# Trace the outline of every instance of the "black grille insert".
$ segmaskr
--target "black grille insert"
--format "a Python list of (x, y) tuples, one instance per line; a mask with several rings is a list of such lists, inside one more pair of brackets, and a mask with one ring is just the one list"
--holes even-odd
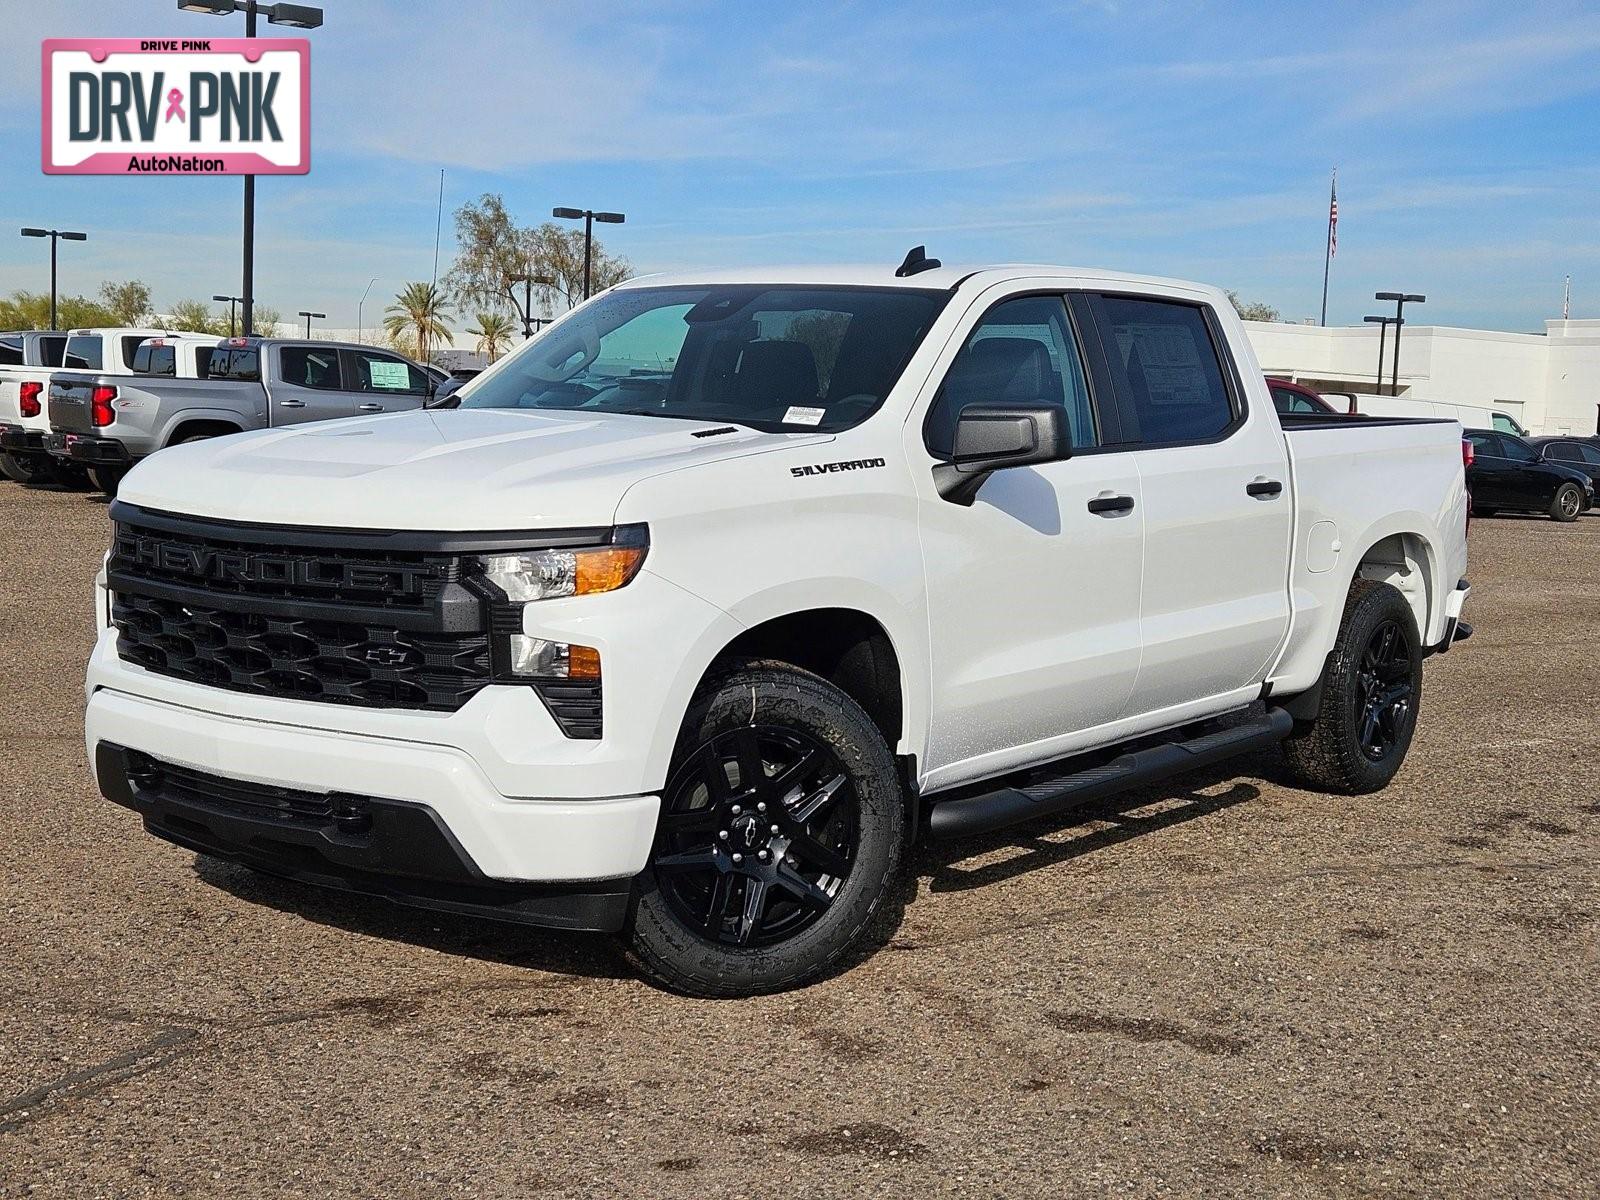
[(370, 803), (367, 797), (344, 793), (316, 793), (218, 776), (151, 757), (141, 752), (126, 751), (128, 778), (139, 789), (159, 793), (164, 799), (233, 812), (252, 817), (273, 819), (299, 826), (320, 827), (335, 823), (344, 832), (361, 832), (370, 825)]
[(254, 694), (377, 707), (399, 707), (454, 711), (492, 680), (488, 634), (429, 634), (366, 624), (290, 618), (199, 607), (165, 599), (120, 593), (114, 597), (113, 619), (119, 630), (119, 653), (125, 660), (161, 674)]

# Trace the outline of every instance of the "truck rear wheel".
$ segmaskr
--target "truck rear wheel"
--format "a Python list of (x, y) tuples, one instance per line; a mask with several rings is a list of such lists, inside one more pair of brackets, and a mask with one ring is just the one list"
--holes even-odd
[(90, 479), (96, 489), (110, 497), (115, 497), (122, 478), (127, 474), (127, 468), (118, 466), (95, 466), (88, 469)]
[(1319, 790), (1347, 794), (1373, 793), (1387, 785), (1402, 765), (1413, 736), (1422, 694), (1422, 651), (1412, 607), (1398, 590), (1386, 583), (1358, 578), (1351, 587), (1335, 646), (1325, 665), (1318, 714), (1282, 744), (1291, 771), (1303, 784)]
[(903, 793), (888, 745), (872, 721), (851, 698), (818, 676), (783, 663), (753, 662), (720, 676), (701, 689), (685, 719), (662, 800), (657, 837), (626, 938), (629, 959), (648, 979), (673, 990), (703, 997), (736, 997), (783, 990), (810, 982), (840, 965), (866, 935), (870, 922), (894, 884), (905, 847)]
[(17, 455), (7, 452), (0, 452), (0, 472), (14, 481), (26, 485), (36, 485), (53, 481), (54, 475), (51, 465), (48, 461), (31, 455)]

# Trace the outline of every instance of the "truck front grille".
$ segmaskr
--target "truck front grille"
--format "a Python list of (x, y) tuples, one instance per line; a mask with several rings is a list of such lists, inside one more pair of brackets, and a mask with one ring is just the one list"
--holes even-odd
[(113, 619), (119, 630), (119, 653), (125, 660), (163, 675), (254, 694), (356, 705), (454, 711), (492, 680), (488, 634), (427, 634), (378, 625), (302, 619), (204, 608), (164, 599), (119, 593), (114, 598)]

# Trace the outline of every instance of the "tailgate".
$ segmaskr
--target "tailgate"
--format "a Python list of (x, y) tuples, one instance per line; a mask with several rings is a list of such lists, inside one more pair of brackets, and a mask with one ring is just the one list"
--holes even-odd
[(74, 376), (57, 374), (51, 377), (48, 392), (48, 410), (51, 429), (58, 431), (88, 433), (96, 432), (92, 421), (91, 400), (97, 381), (93, 375)]

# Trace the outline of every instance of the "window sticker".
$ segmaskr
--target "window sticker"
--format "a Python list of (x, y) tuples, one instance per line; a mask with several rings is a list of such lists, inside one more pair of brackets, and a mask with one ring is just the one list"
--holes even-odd
[(785, 423), (812, 426), (819, 426), (825, 415), (825, 408), (795, 406), (791, 406), (786, 411), (783, 419)]
[(409, 370), (405, 363), (381, 361), (369, 361), (369, 374), (371, 385), (374, 389), (395, 390), (408, 390), (410, 385)]

